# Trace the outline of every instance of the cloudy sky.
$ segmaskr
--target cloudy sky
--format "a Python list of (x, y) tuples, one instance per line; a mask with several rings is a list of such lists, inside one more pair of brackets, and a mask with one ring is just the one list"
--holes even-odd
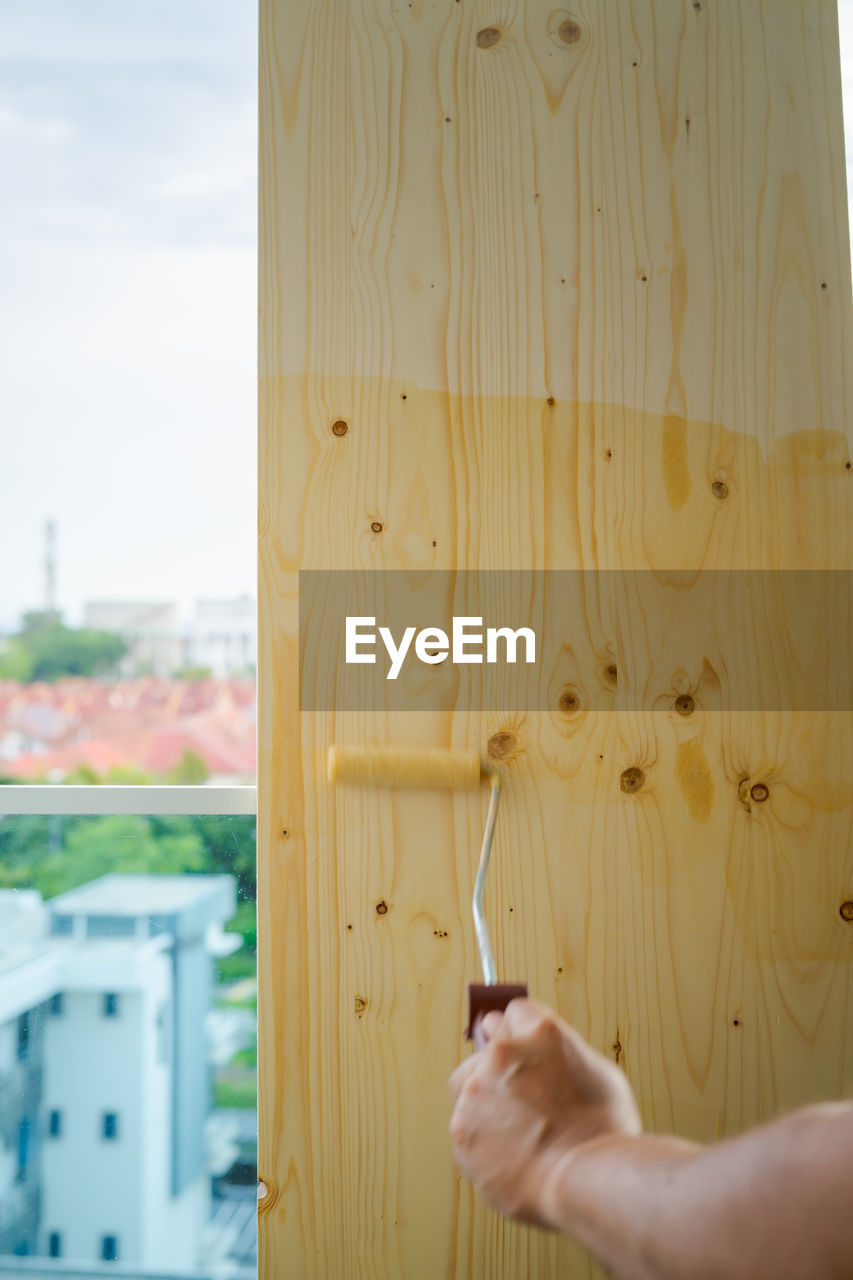
[(55, 517), (59, 532), (59, 602), (70, 622), (80, 621), (82, 600), (99, 598), (176, 599), (186, 607), (195, 597), (255, 592), (255, 404), (256, 24), (254, 0), (0, 0), (0, 170), (4, 175), (0, 217), (0, 546), (0, 626), (16, 622), (21, 610), (43, 602), (43, 521)]
[[(255, 277), (256, 33), (255, 0), (0, 0), (0, 170), (4, 177), (0, 216), (0, 481), (0, 627), (13, 628), (22, 610), (43, 603), (44, 521), (51, 516), (59, 525), (59, 603), (70, 623), (81, 622), (84, 599), (177, 599), (185, 614), (196, 597), (255, 593)], [(853, 186), (853, 0), (839, 0), (848, 133), (848, 185)]]

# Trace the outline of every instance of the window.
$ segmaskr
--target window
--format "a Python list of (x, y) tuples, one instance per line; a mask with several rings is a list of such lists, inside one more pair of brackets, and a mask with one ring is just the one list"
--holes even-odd
[(59, 1109), (54, 1109), (49, 1112), (48, 1133), (51, 1138), (58, 1138), (62, 1136), (62, 1113)]
[(95, 916), (88, 919), (86, 923), (86, 936), (90, 938), (100, 937), (107, 938), (132, 936), (135, 929), (135, 921), (131, 918), (126, 918), (110, 916)]
[(103, 1016), (109, 1018), (115, 1018), (119, 1016), (119, 995), (115, 993), (105, 993), (103, 997), (103, 1006), (102, 1008)]
[(17, 1028), (17, 1061), (24, 1062), (28, 1060), (30, 1050), (32, 1029), (32, 1013), (28, 1011), (19, 1016)]
[(62, 1242), (60, 1232), (51, 1232), (48, 1239), (48, 1256), (57, 1258), (62, 1256)]
[(104, 1235), (101, 1241), (101, 1259), (105, 1261), (117, 1261), (119, 1256), (118, 1249), (118, 1237), (113, 1235)]
[(19, 1122), (18, 1137), (18, 1164), (16, 1180), (19, 1184), (26, 1181), (29, 1156), (29, 1151), (31, 1132), (31, 1120), (26, 1117)]
[[(38, 992), (48, 1023), (23, 1026), (19, 1048), (33, 1096), (33, 1122), (45, 1137), (41, 1163), (33, 1149), (26, 1190), (35, 1204), (42, 1168), (63, 1155), (44, 1133), (50, 1105), (63, 1103), (59, 1123), (69, 1160), (78, 1135), (74, 1109), (82, 1110), (80, 1162), (100, 1135), (103, 1101), (116, 1101), (145, 1128), (150, 1095), (83, 1098), (92, 1025), (111, 1040), (109, 1069), (122, 1074), (124, 1054), (145, 1037), (144, 1067), (159, 1057), (156, 1086), (165, 1099), (175, 1098), (171, 1159), (157, 1175), (165, 1183), (189, 1179), (204, 1162), (202, 1120), (190, 1104), (207, 1050), (202, 1024), (209, 1007), (220, 1012), (220, 1055), (234, 1055), (233, 1024), (255, 1015), (250, 996), (225, 997), (254, 974), (254, 943), (206, 956), (216, 982), (194, 982), (203, 965), (191, 946), (176, 956), (148, 945), (119, 923), (103, 942), (86, 911), (51, 911), (49, 900), (105, 873), (224, 874), (240, 861), (241, 934), (249, 935), (254, 892), (254, 626), (240, 666), (205, 651), (204, 634), (230, 622), (204, 622), (204, 599), (241, 600), (251, 616), (255, 570), (254, 397), (256, 28), (253, 7), (217, 0), (204, 8), (204, 40), (199, 39), (197, 17), (180, 5), (53, 6), (47, 25), (29, 5), (6, 6), (2, 26), (12, 68), (3, 142), (10, 199), (0, 207), (0, 256), (12, 257), (19, 295), (7, 270), (0, 307), (14, 341), (4, 352), (22, 392), (15, 477), (0, 505), (0, 542), (11, 548), (0, 609), (0, 677), (16, 683), (15, 699), (0, 706), (0, 776), (4, 805), (0, 833), (0, 887), (27, 884), (41, 893), (50, 916), (39, 953), (74, 936), (73, 963), (94, 969), (93, 999), (70, 998), (54, 1011), (49, 988)], [(133, 1267), (151, 1243), (97, 1219), (98, 1187), (91, 1187), (93, 1221), (85, 1226), (88, 1254)], [(116, 947), (145, 951), (146, 999), (104, 1000), (104, 982), (123, 982), (109, 966)], [(187, 1210), (151, 1226), (151, 1232), (202, 1235), (187, 1197)], [(120, 431), (115, 427), (116, 390), (131, 381), (139, 392)], [(140, 1196), (150, 1174), (142, 1136), (127, 1195)], [(54, 1080), (68, 1063), (61, 1090), (36, 1099), (35, 1067)], [(16, 980), (5, 966), (8, 936), (0, 928), (0, 1004)], [(0, 1176), (0, 1256), (13, 1249), (21, 1233), (3, 1226), (5, 1204)], [(40, 1228), (18, 1251), (47, 1252), (50, 1214)], [(239, 1104), (253, 1107), (251, 1064), (239, 1070)], [(42, 638), (56, 642), (60, 661), (48, 672), (37, 653)], [(223, 1059), (219, 1110), (228, 1113), (233, 1070)], [(45, 346), (58, 353), (50, 380), (38, 376)], [(62, 1216), (56, 1215), (64, 1253), (78, 1252)], [(163, 912), (162, 936), (183, 907), (179, 900)], [(131, 891), (117, 909), (140, 920)], [(15, 1049), (17, 1007), (9, 1018), (10, 1057)], [(203, 712), (217, 732), (194, 733)], [(82, 641), (97, 641), (96, 671)], [(147, 1015), (163, 1001), (162, 1023)], [(220, 733), (232, 744), (223, 759)]]
[(64, 1009), (64, 1000), (63, 993), (57, 993), (52, 996), (50, 1003), (50, 1013), (52, 1017), (58, 1017), (63, 1015)]
[(102, 1137), (107, 1140), (114, 1140), (118, 1138), (118, 1117), (117, 1113), (107, 1112), (102, 1115)]

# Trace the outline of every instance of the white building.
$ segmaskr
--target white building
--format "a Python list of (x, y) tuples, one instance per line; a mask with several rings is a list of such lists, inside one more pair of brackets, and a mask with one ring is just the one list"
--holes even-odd
[(173, 603), (129, 601), (105, 601), (101, 602), (86, 602), (84, 606), (84, 625), (88, 628), (110, 632), (119, 635), (128, 646), (128, 652), (118, 666), (120, 674), (130, 676), (148, 674), (163, 677), (171, 676), (183, 663), (183, 648), (179, 626), (177, 605)]
[(214, 676), (222, 677), (245, 670), (255, 665), (257, 660), (257, 610), (255, 600), (247, 594), (232, 599), (206, 599), (197, 601), (192, 619), (184, 633), (184, 665), (190, 667), (209, 668)]
[(130, 650), (117, 668), (122, 675), (150, 674), (166, 678), (182, 668), (208, 668), (216, 678), (241, 673), (255, 666), (257, 661), (257, 607), (254, 598), (246, 594), (232, 598), (196, 600), (190, 620), (181, 627), (175, 603), (127, 601), (87, 602), (84, 607), (84, 626), (120, 635)]
[(109, 875), (43, 904), (37, 892), (0, 891), (0, 1255), (40, 1255), (85, 1264), (116, 1263), (189, 1272), (202, 1261), (210, 1209), (210, 1180), (206, 1166), (204, 1130), (211, 1103), (204, 1023), (211, 1005), (212, 955), (235, 908), (234, 882), (230, 876)]

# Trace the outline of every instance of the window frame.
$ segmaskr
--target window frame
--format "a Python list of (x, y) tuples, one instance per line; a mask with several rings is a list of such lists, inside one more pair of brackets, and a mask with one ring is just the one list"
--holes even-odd
[(128, 815), (240, 816), (257, 814), (257, 786), (206, 786), (202, 784), (191, 786), (106, 785), (22, 784), (0, 785), (0, 816), (56, 815), (63, 816), (95, 815), (102, 816)]

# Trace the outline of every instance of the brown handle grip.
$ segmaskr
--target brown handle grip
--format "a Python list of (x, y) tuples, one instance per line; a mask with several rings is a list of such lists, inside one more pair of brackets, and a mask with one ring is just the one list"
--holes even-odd
[(528, 997), (528, 989), (526, 984), (468, 984), (469, 1002), (469, 1021), (466, 1033), (466, 1038), (473, 1040), (477, 1050), (482, 1049), (486, 1044), (482, 1031), (482, 1022), (486, 1013), (493, 1011), (504, 1012), (510, 1002), (515, 999)]

